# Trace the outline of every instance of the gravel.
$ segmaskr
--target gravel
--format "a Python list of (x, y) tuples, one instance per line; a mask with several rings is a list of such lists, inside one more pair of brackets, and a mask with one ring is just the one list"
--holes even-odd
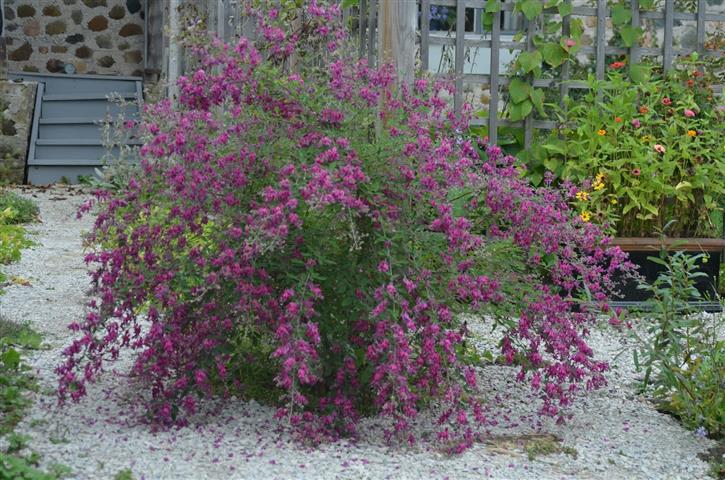
[[(88, 197), (81, 190), (67, 186), (47, 189), (24, 189), (19, 192), (40, 202), (42, 222), (28, 227), (37, 246), (24, 252), (21, 262), (4, 268), (8, 274), (30, 281), (30, 285), (9, 285), (0, 300), (0, 314), (16, 322), (27, 322), (43, 334), (47, 349), (29, 353), (28, 360), (42, 385), (33, 407), (17, 430), (32, 437), (28, 444), (42, 456), (42, 465), (65, 464), (72, 470), (71, 479), (108, 479), (129, 468), (136, 479), (480, 479), (571, 479), (701, 479), (707, 476), (708, 465), (697, 457), (715, 444), (684, 429), (671, 417), (657, 412), (646, 400), (634, 394), (636, 376), (629, 352), (616, 356), (627, 345), (606, 326), (593, 331), (591, 344), (598, 355), (613, 362), (608, 387), (585, 396), (571, 409), (572, 417), (564, 426), (536, 418), (537, 405), (525, 385), (514, 382), (515, 370), (499, 366), (482, 369), (481, 377), (495, 417), (503, 420), (490, 429), (490, 439), (457, 456), (448, 456), (424, 440), (413, 446), (386, 446), (381, 439), (385, 421), (377, 418), (364, 420), (357, 441), (341, 441), (314, 448), (301, 446), (273, 418), (273, 408), (232, 398), (222, 404), (208, 403), (208, 410), (215, 409), (217, 414), (199, 414), (187, 428), (157, 431), (141, 421), (130, 400), (139, 395), (138, 387), (127, 382), (122, 373), (129, 360), (124, 357), (91, 388), (82, 402), (61, 408), (56, 406), (54, 369), (59, 362), (62, 349), (71, 337), (66, 325), (82, 316), (88, 280), (82, 258), (82, 232), (90, 230), (92, 218), (75, 219), (76, 208)], [(555, 435), (567, 452), (543, 455), (530, 460), (521, 444), (537, 435)], [(435, 425), (425, 417), (415, 427), (419, 435), (434, 431)]]

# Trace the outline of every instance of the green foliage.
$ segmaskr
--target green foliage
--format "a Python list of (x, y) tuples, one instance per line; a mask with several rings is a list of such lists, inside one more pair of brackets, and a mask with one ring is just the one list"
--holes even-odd
[(0, 264), (5, 264), (19, 260), (22, 249), (31, 245), (31, 242), (25, 237), (25, 229), (20, 225), (15, 224), (16, 211), (9, 207), (0, 211)]
[(61, 465), (53, 465), (48, 472), (38, 469), (39, 459), (36, 453), (24, 454), (27, 449), (30, 437), (16, 433), (13, 429), (24, 416), (31, 403), (29, 395), (38, 389), (36, 382), (30, 373), (30, 369), (23, 361), (22, 355), (25, 350), (40, 348), (41, 336), (27, 326), (0, 319), (0, 438), (5, 437), (8, 446), (0, 453), (0, 480), (10, 479), (39, 480), (53, 480), (67, 476), (70, 472), (68, 467)]
[(642, 322), (646, 325), (643, 335), (631, 330), (637, 345), (634, 355), (635, 367), (645, 372), (641, 387), (643, 391), (650, 391), (661, 408), (678, 416), (687, 427), (707, 430), (711, 437), (721, 437), (725, 432), (725, 342), (719, 337), (723, 322), (721, 317), (698, 314), (688, 302), (702, 299), (694, 284), (695, 280), (705, 274), (697, 271), (697, 263), (706, 260), (705, 254), (690, 254), (680, 251), (668, 256), (663, 253), (661, 257), (651, 259), (667, 268), (652, 285), (643, 284), (639, 287), (652, 293), (652, 298), (647, 304)]
[(113, 480), (134, 480), (134, 477), (131, 469), (126, 468), (128, 469), (125, 469), (121, 470), (114, 475)]
[[(624, 62), (612, 64), (607, 80), (597, 81), (589, 77), (590, 90), (578, 100), (567, 97), (564, 108), (556, 109), (561, 127), (551, 133), (529, 152), (527, 174), (535, 181), (541, 181), (546, 170), (560, 180), (568, 180), (581, 187), (582, 194), (575, 203), (582, 216), (610, 227), (610, 233), (622, 236), (650, 236), (672, 219), (678, 219), (669, 234), (678, 237), (718, 236), (716, 223), (725, 193), (725, 146), (722, 139), (725, 134), (725, 107), (713, 96), (710, 79), (699, 73), (701, 64), (694, 56), (669, 75), (658, 73), (644, 83), (629, 80), (623, 72)], [(649, 71), (640, 65), (633, 70), (638, 78), (649, 78)], [(512, 82), (518, 93), (525, 88)]]
[(33, 200), (25, 198), (11, 191), (6, 190), (0, 192), (0, 211), (4, 211), (10, 209), (14, 212), (13, 216), (5, 219), (6, 224), (21, 224), (34, 222), (38, 219), (39, 209), (37, 205)]

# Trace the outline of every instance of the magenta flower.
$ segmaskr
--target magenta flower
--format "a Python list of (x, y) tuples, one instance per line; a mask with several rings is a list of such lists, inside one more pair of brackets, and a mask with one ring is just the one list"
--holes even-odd
[(663, 104), (661, 105), (669, 106), (672, 104), (672, 100), (668, 97), (664, 97), (661, 102)]
[(635, 128), (640, 128), (641, 124), (640, 120), (638, 119), (633, 119), (631, 122), (632, 126)]
[(655, 144), (653, 148), (654, 148), (655, 151), (661, 154), (663, 154), (666, 152), (666, 148), (663, 145), (659, 144)]
[(689, 109), (685, 109), (684, 111), (684, 115), (687, 117), (695, 117), (696, 115), (696, 114), (693, 110)]

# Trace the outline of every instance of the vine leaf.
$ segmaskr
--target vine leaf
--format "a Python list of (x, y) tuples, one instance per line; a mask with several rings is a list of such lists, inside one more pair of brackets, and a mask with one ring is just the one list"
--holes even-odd
[(500, 11), (502, 7), (502, 3), (498, 0), (487, 0), (487, 2), (485, 8), (485, 13), (495, 13)]
[(541, 117), (545, 117), (546, 115), (544, 109), (544, 100), (545, 94), (542, 89), (532, 89), (530, 96), (532, 102)]
[(630, 78), (636, 83), (644, 83), (648, 81), (650, 76), (650, 70), (648, 66), (641, 64), (633, 64), (630, 68)]
[(558, 9), (559, 15), (563, 17), (566, 16), (571, 15), (573, 11), (573, 7), (571, 3), (567, 2), (563, 2), (558, 5)]
[(531, 85), (524, 81), (518, 78), (511, 79), (509, 86), (509, 92), (512, 102), (516, 104), (522, 102), (530, 96), (531, 92)]
[(540, 51), (536, 50), (537, 51), (527, 51), (521, 52), (517, 60), (517, 62), (524, 72), (525, 73), (530, 73), (536, 69), (540, 68), (542, 60), (542, 55)]
[(564, 50), (559, 44), (551, 42), (552, 43), (546, 43), (541, 49), (544, 61), (553, 67), (557, 67), (561, 65), (568, 57), (567, 51)]
[(536, 0), (524, 0), (521, 4), (521, 9), (525, 16), (528, 20), (532, 20), (542, 13), (543, 9), (543, 2)]
[(617, 4), (612, 7), (611, 16), (613, 24), (618, 26), (623, 25), (630, 22), (632, 17), (631, 10), (622, 4)]
[(528, 98), (522, 102), (513, 104), (510, 106), (509, 113), (510, 119), (513, 121), (517, 121), (522, 120), (528, 116), (532, 112), (533, 108), (532, 102)]
[(639, 27), (635, 27), (628, 25), (621, 28), (619, 32), (622, 39), (623, 43), (627, 48), (632, 47), (641, 37), (644, 31)]

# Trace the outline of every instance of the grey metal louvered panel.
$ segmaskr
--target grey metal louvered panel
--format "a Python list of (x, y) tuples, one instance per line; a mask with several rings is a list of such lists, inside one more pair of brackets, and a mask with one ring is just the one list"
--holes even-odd
[(29, 166), (27, 178), (29, 184), (42, 185), (60, 182), (65, 180), (71, 183), (79, 183), (79, 176), (89, 177), (95, 175), (96, 166), (87, 166), (69, 165), (65, 166)]
[(9, 72), (9, 79), (21, 79), (33, 82), (41, 82), (46, 84), (46, 94), (52, 95), (59, 94), (69, 94), (78, 93), (91, 94), (93, 93), (104, 94), (111, 92), (128, 93), (135, 93), (135, 82), (142, 80), (137, 77), (128, 77), (89, 75), (46, 74), (22, 72)]
[[(60, 75), (11, 73), (11, 78), (38, 82), (39, 86), (34, 115), (28, 161), (27, 181), (34, 184), (45, 184), (61, 181), (78, 182), (79, 175), (86, 176), (95, 174), (95, 169), (101, 167), (108, 155), (118, 156), (118, 147), (109, 151), (102, 143), (102, 120), (122, 113), (125, 118), (137, 118), (143, 93), (140, 79), (133, 77), (112, 77), (93, 75)], [(123, 108), (109, 98), (120, 96), (127, 101)]]
[[(38, 165), (51, 164), (59, 160), (69, 164), (84, 164), (101, 165), (104, 155), (108, 153), (106, 148), (102, 145), (84, 145), (78, 143), (70, 145), (44, 145), (36, 144), (36, 154), (34, 159), (28, 159), (28, 165)], [(117, 155), (119, 150), (116, 148), (110, 153)], [(78, 139), (74, 139), (75, 142), (81, 142)]]
[[(91, 117), (101, 120), (107, 115), (117, 115), (123, 111), (119, 105), (104, 99), (90, 100), (78, 99), (76, 100), (69, 99), (60, 101), (43, 101), (42, 118), (75, 117)], [(129, 105), (126, 110), (126, 113), (135, 115), (138, 108), (134, 105)]]
[(94, 123), (95, 119), (85, 123), (53, 123), (49, 122), (41, 123), (41, 127), (38, 132), (38, 139), (66, 139), (70, 138), (89, 139), (94, 139), (101, 140), (102, 136), (102, 125)]

